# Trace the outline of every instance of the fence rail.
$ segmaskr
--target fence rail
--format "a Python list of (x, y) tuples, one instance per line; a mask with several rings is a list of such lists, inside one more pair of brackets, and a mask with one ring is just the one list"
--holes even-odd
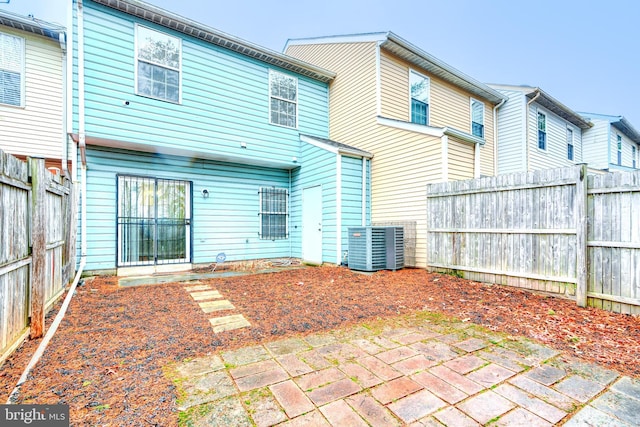
[(0, 150), (0, 365), (28, 335), (39, 337), (44, 333), (44, 315), (62, 293), (73, 274), (75, 245), (74, 230), (74, 199), (71, 182), (49, 172), (45, 169), (44, 160), (30, 158), (27, 164)]
[(427, 266), (436, 271), (455, 271), (472, 280), (496, 283), (567, 295), (575, 299), (580, 306), (589, 305), (623, 313), (640, 313), (640, 171), (588, 176), (584, 164), (570, 168), (555, 169), (428, 185), (427, 192)]

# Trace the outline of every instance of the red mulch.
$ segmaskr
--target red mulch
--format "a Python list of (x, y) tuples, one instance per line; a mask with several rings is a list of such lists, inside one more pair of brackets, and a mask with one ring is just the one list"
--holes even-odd
[[(179, 283), (119, 289), (116, 278), (104, 277), (88, 280), (85, 286), (79, 287), (61, 326), (28, 381), (22, 386), (18, 403), (69, 403), (72, 425), (140, 426), (177, 424), (174, 387), (163, 375), (163, 365), (213, 352), (345, 326), (369, 320), (407, 314), (420, 310), (427, 310), (486, 326), (491, 330), (526, 336), (589, 362), (596, 362), (607, 368), (640, 378), (637, 356), (640, 352), (640, 321), (638, 317), (576, 307), (572, 301), (535, 294), (514, 288), (481, 284), (446, 275), (432, 274), (422, 270), (412, 269), (363, 275), (339, 267), (320, 267), (284, 271), (276, 273), (209, 280), (251, 323), (251, 327), (214, 335), (207, 319), (215, 316), (204, 314)], [(2, 404), (13, 388), (39, 341), (27, 341), (0, 369), (0, 395)]]

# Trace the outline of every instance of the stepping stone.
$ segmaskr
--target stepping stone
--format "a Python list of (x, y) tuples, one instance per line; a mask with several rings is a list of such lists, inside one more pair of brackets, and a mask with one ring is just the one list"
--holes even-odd
[(196, 285), (192, 286), (185, 286), (184, 289), (188, 292), (201, 291), (205, 290), (209, 290), (213, 289), (209, 286), (211, 285)]
[(216, 290), (207, 290), (209, 291), (195, 292), (191, 292), (191, 294), (192, 298), (196, 301), (200, 301), (214, 299), (222, 298), (222, 295)]
[(209, 301), (198, 303), (203, 311), (203, 312), (208, 313), (224, 310), (231, 310), (236, 308), (227, 300), (217, 300), (213, 301)]
[(249, 322), (245, 319), (243, 315), (231, 315), (222, 317), (209, 319), (209, 320), (213, 327), (214, 332), (217, 333), (237, 329), (245, 327), (251, 326)]

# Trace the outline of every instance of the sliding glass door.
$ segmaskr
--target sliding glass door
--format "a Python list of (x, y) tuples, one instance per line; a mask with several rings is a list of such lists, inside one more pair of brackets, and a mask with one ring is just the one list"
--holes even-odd
[(180, 263), (187, 263), (191, 261), (191, 183), (187, 181), (162, 179), (150, 177), (118, 176), (117, 247), (118, 266), (137, 266)]

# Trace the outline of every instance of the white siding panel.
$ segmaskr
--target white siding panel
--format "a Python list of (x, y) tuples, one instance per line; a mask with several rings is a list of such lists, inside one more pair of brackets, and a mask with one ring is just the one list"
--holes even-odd
[(498, 174), (517, 172), (525, 171), (524, 159), (525, 151), (524, 138), (524, 123), (525, 119), (524, 108), (525, 103), (524, 96), (521, 91), (516, 91), (500, 90), (504, 94), (510, 98), (498, 109), (498, 142), (497, 153)]
[(23, 107), (15, 107), (0, 104), (0, 145), (3, 150), (13, 154), (42, 157), (56, 159), (62, 159), (63, 133), (63, 56), (59, 43), (52, 40), (3, 27), (2, 32), (25, 38), (25, 102)]
[(609, 160), (607, 151), (610, 125), (607, 120), (590, 119), (594, 125), (592, 128), (583, 131), (582, 137), (583, 155), (583, 161), (588, 162), (588, 167), (596, 169), (607, 169)]

